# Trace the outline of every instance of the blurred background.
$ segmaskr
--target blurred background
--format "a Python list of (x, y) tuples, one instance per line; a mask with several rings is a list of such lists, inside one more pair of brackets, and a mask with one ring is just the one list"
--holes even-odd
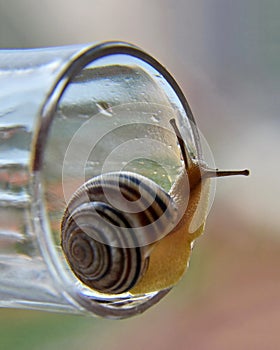
[(137, 0), (101, 1), (31, 0), (9, 1), (0, 0), (0, 47), (36, 47), (62, 45), (108, 40), (122, 40), (134, 43), (157, 58), (172, 73), (187, 96), (200, 129), (210, 145), (218, 168), (249, 168), (252, 172), (250, 178), (227, 178), (218, 181), (215, 201), (207, 221), (206, 232), (196, 243), (188, 272), (180, 283), (165, 299), (141, 316), (121, 321), (113, 321), (30, 311), (0, 309), (0, 349), (84, 349), (116, 350), (123, 349), (216, 349), (278, 349), (280, 342), (279, 328), (280, 316), (280, 282), (279, 273), (280, 259), (279, 186), (280, 110), (280, 38), (280, 2), (276, 0)]

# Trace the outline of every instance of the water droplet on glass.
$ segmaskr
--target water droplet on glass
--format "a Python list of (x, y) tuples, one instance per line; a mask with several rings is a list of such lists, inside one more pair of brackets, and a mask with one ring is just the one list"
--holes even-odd
[(1, 127), (0, 125), (0, 140), (7, 140), (11, 138), (15, 135), (18, 134), (23, 135), (27, 132), (27, 128), (25, 126), (19, 125), (14, 125), (10, 126), (5, 126)]
[(105, 101), (100, 101), (96, 103), (96, 105), (100, 113), (106, 116), (111, 117), (112, 117), (113, 113), (111, 106)]
[(158, 123), (160, 120), (160, 118), (155, 114), (153, 114), (151, 118), (152, 121)]
[(91, 168), (98, 167), (100, 163), (98, 162), (100, 161), (92, 161), (88, 160), (86, 164), (87, 168)]

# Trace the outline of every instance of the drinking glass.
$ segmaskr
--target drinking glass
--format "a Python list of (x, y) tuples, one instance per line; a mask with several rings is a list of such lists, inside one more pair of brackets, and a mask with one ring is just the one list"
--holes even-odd
[(201, 153), (198, 134), (192, 114), (184, 95), (171, 75), (153, 57), (131, 44), (120, 42), (105, 42), (92, 44), (50, 48), (0, 50), (0, 306), (96, 315), (111, 318), (125, 318), (142, 312), (157, 302), (169, 292), (169, 288), (139, 295), (127, 293), (119, 295), (104, 295), (88, 288), (79, 282), (69, 267), (61, 249), (60, 224), (67, 203), (73, 192), (86, 180), (104, 171), (129, 170), (146, 175), (168, 190), (172, 185), (181, 165), (176, 139), (170, 129), (169, 120), (175, 117), (192, 157), (201, 158)]

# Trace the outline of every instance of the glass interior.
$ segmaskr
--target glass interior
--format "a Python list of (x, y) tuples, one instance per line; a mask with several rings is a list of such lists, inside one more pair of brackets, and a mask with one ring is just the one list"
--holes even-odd
[(182, 165), (180, 152), (175, 134), (170, 124), (170, 119), (175, 119), (192, 158), (197, 158), (196, 144), (192, 125), (181, 102), (171, 86), (160, 72), (141, 59), (125, 54), (113, 54), (96, 60), (83, 68), (70, 82), (60, 98), (50, 131), (45, 151), (43, 172), (45, 193), (45, 203), (49, 225), (59, 258), (63, 267), (67, 281), (76, 288), (76, 293), (82, 300), (91, 299), (103, 304), (112, 309), (129, 308), (155, 297), (156, 292), (145, 295), (133, 295), (126, 293), (120, 296), (99, 294), (80, 283), (71, 271), (67, 264), (61, 249), (60, 224), (67, 202), (80, 185), (92, 177), (109, 172), (126, 170), (143, 175), (153, 180), (168, 192), (178, 175)]

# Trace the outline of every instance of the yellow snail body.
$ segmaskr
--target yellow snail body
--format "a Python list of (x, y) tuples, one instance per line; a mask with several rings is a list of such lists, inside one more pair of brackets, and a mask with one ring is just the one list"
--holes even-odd
[[(190, 159), (181, 136), (174, 120), (170, 120), (171, 124), (176, 133), (184, 163), (184, 167), (168, 193), (156, 183), (149, 179), (136, 173), (126, 172), (107, 173), (91, 179), (84, 184), (75, 192), (66, 209), (61, 225), (62, 239), (62, 249), (73, 272), (85, 285), (99, 292), (107, 294), (120, 294), (128, 291), (133, 294), (141, 294), (169, 288), (178, 282), (185, 270), (190, 256), (192, 241), (203, 232), (206, 211), (210, 177), (234, 175), (248, 175), (248, 171), (219, 171), (207, 169)], [(120, 194), (129, 204), (121, 209), (112, 206), (111, 199), (122, 202)], [(199, 224), (195, 232), (190, 232), (190, 224), (199, 210)], [(130, 211), (130, 206), (134, 205), (134, 209)]]

